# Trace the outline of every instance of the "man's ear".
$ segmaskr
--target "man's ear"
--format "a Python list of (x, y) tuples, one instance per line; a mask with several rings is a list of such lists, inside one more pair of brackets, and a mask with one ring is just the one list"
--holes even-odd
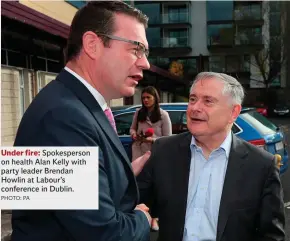
[(233, 122), (237, 119), (241, 111), (242, 107), (240, 104), (236, 104), (233, 106), (232, 115)]
[(91, 59), (95, 59), (99, 57), (100, 53), (100, 48), (101, 40), (95, 33), (91, 31), (88, 31), (84, 33), (82, 39), (83, 46), (83, 50)]

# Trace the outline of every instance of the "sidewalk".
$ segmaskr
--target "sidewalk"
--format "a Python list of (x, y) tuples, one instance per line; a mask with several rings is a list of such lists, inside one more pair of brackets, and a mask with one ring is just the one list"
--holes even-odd
[(1, 211), (1, 241), (10, 241), (10, 235), (12, 231), (11, 226), (11, 212), (9, 211)]

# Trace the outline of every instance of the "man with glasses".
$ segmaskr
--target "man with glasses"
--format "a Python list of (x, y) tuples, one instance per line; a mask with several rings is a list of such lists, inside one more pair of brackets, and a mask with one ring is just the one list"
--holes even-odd
[(15, 146), (99, 146), (99, 210), (28, 211), (24, 210), (13, 211), (12, 222), (13, 229), (12, 241), (97, 241), (148, 241), (151, 219), (147, 207), (143, 204), (138, 204), (139, 195), (135, 178), (141, 170), (151, 154), (149, 152), (131, 164), (114, 129), (114, 122), (111, 111), (107, 104), (111, 100), (126, 96), (132, 96), (138, 83), (143, 78), (143, 70), (149, 69), (150, 65), (147, 59), (149, 52), (145, 32), (147, 26), (148, 18), (138, 10), (120, 1), (97, 1), (89, 3), (78, 11), (73, 19), (68, 39), (66, 58), (67, 63), (56, 79), (46, 86), (33, 101), (27, 110), (21, 122), (15, 141)]

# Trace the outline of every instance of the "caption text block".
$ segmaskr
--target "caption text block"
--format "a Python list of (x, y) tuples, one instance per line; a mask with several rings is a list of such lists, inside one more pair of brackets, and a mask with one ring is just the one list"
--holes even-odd
[(0, 184), (0, 208), (3, 209), (65, 209), (98, 209), (98, 147), (1, 147)]

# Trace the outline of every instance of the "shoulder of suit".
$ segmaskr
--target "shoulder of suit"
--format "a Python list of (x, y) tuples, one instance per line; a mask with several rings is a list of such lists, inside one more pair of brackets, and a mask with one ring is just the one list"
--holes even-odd
[(260, 154), (265, 155), (269, 157), (274, 157), (274, 155), (273, 154), (269, 152), (264, 149), (257, 147), (257, 146), (250, 143), (240, 138), (239, 137), (239, 141), (240, 141), (251, 151), (256, 152)]
[(87, 119), (87, 117), (91, 117), (91, 115), (88, 109), (82, 106), (82, 104), (76, 103), (74, 105), (69, 103), (60, 103), (59, 105), (53, 108), (49, 109), (46, 113), (51, 113), (52, 116), (57, 117), (61, 117), (65, 120), (69, 119), (71, 121), (77, 118), (80, 118)]
[[(250, 158), (254, 157), (258, 157), (252, 161), (257, 161), (263, 163), (268, 162), (266, 163), (271, 163), (274, 159), (274, 155), (266, 150), (256, 146), (236, 136), (234, 136), (234, 137), (239, 145), (243, 145), (243, 146), (250, 156)], [(237, 148), (239, 148), (238, 146)]]

